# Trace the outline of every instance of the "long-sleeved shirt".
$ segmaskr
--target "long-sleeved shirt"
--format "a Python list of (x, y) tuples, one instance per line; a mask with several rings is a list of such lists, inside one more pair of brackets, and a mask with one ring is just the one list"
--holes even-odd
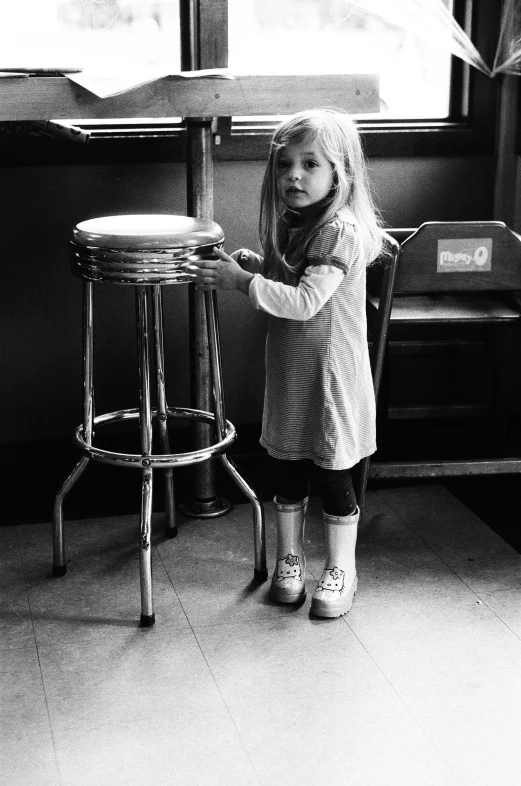
[(368, 350), (365, 305), (365, 261), (359, 251), (356, 223), (350, 211), (342, 210), (317, 235), (310, 244), (301, 277), (283, 268), (275, 279), (262, 277), (262, 258), (251, 254), (244, 268), (255, 274), (249, 286), (249, 298), (253, 305), (269, 314), (266, 346), (266, 383), (261, 444), (276, 458), (292, 460), (308, 458), (319, 466), (330, 469), (347, 469), (375, 451), (375, 404)]

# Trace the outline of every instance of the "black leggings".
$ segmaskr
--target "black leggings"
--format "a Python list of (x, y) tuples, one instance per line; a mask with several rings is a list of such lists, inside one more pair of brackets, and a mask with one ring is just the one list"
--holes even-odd
[(292, 502), (298, 502), (310, 495), (311, 482), (317, 495), (321, 497), (324, 512), (333, 516), (347, 516), (353, 514), (358, 506), (349, 469), (331, 470), (321, 468), (308, 459), (291, 461), (285, 460), (272, 459), (274, 464), (276, 496)]

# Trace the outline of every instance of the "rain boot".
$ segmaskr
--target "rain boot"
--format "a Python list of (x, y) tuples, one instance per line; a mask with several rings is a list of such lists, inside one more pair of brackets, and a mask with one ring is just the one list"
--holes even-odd
[(296, 503), (282, 503), (275, 498), (277, 537), (277, 559), (276, 570), (273, 575), (269, 595), (271, 599), (280, 603), (292, 604), (301, 602), (306, 598), (305, 579), (305, 560), (303, 549), (304, 527), (308, 498)]
[(330, 618), (338, 617), (347, 613), (351, 608), (357, 588), (357, 578), (355, 562), (355, 551), (360, 511), (358, 507), (353, 515), (343, 517), (324, 514), (325, 539), (327, 551), (327, 560), (319, 583), (314, 593), (311, 604), (310, 613), (315, 616)]

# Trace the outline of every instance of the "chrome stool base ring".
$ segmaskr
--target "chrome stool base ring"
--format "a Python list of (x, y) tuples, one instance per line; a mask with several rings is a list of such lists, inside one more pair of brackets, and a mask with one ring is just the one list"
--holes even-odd
[[(80, 450), (94, 460), (113, 465), (142, 469), (169, 468), (185, 466), (203, 462), (215, 456), (223, 455), (236, 438), (236, 430), (232, 423), (226, 420), (226, 432), (223, 439), (205, 448), (189, 452), (173, 454), (152, 454), (148, 455), (121, 453), (105, 450), (94, 446), (86, 442), (83, 436), (83, 425), (76, 428), (74, 439)], [(139, 420), (140, 414), (138, 408), (117, 411), (95, 417), (93, 421), (94, 428), (128, 420)], [(169, 407), (167, 411), (169, 417), (195, 420), (210, 423), (215, 423), (215, 416), (209, 412), (189, 408)], [(157, 409), (152, 408), (152, 418), (157, 420)]]

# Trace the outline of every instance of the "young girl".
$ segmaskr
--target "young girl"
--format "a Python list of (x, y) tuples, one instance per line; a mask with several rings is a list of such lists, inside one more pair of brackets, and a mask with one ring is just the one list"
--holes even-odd
[(229, 256), (216, 248), (217, 259), (198, 262), (202, 288), (236, 289), (248, 296), (253, 306), (270, 314), (266, 347), (266, 384), (261, 442), (274, 461), (276, 482), (277, 564), (270, 588), (270, 598), (282, 603), (299, 603), (305, 598), (304, 523), (311, 479), (322, 501), (327, 552), (325, 567), (311, 603), (311, 614), (321, 617), (338, 617), (350, 610), (357, 587), (355, 549), (359, 514), (349, 469), (375, 450), (375, 403), (367, 343), (365, 304), (365, 267), (380, 254), (383, 236), (369, 190), (364, 159), (356, 126), (346, 116), (331, 110), (302, 111), (280, 124), (273, 136), (261, 197), (260, 234), (265, 258), (243, 248)]

